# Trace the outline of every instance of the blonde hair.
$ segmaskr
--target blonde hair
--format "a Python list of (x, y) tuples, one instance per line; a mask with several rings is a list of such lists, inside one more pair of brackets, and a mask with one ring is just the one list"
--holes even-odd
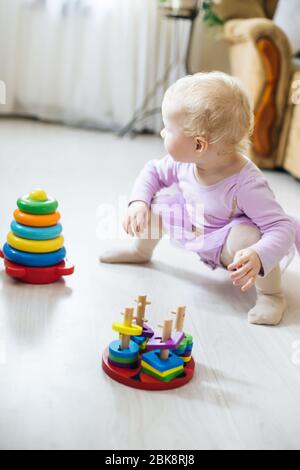
[(200, 73), (182, 78), (169, 88), (165, 95), (165, 101), (171, 101), (178, 100), (178, 104), (183, 107), (183, 121), (182, 123), (185, 135), (192, 137), (203, 137), (210, 143), (221, 142), (224, 146), (224, 153), (228, 153), (233, 151), (242, 152), (246, 151), (249, 146), (250, 137), (252, 133), (254, 124), (254, 116), (249, 98), (240, 80), (221, 72), (210, 72), (208, 73)]

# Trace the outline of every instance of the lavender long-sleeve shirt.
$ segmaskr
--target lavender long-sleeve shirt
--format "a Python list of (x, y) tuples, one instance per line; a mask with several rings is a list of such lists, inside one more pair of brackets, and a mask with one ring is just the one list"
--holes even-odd
[[(172, 226), (179, 226), (181, 222), (185, 227), (183, 235), (174, 241), (182, 247), (197, 252), (203, 261), (214, 269), (222, 264), (220, 260), (223, 247), (230, 231), (234, 225), (240, 224), (255, 225), (261, 230), (262, 239), (250, 247), (256, 252), (260, 258), (263, 270), (260, 275), (267, 276), (290, 251), (294, 244), (300, 253), (300, 221), (286, 215), (282, 208), (275, 199), (274, 195), (262, 172), (249, 160), (239, 173), (232, 175), (213, 185), (207, 186), (201, 185), (195, 174), (195, 165), (175, 162), (169, 155), (163, 159), (149, 162), (136, 180), (130, 201), (140, 200), (156, 208), (163, 204), (162, 209), (154, 209), (162, 214), (165, 227), (169, 232), (172, 239)], [(182, 212), (170, 218), (170, 214), (166, 217), (167, 207), (181, 206)], [(203, 233), (201, 238), (187, 236), (188, 226), (190, 222), (190, 232)], [(162, 189), (172, 187), (172, 194), (163, 194)], [(203, 209), (201, 216), (196, 208), (200, 205)]]

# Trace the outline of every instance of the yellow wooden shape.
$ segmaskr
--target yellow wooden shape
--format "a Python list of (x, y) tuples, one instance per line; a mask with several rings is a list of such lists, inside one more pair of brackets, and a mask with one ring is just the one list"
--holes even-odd
[(161, 377), (166, 377), (172, 374), (180, 371), (183, 370), (183, 366), (180, 366), (176, 368), (171, 369), (165, 372), (159, 372), (159, 371), (143, 361), (141, 363), (142, 367), (152, 372)]
[(191, 361), (192, 357), (192, 356), (188, 357), (181, 357), (181, 360), (182, 358), (185, 363), (189, 363)]
[(64, 244), (64, 238), (62, 235), (52, 240), (40, 241), (29, 240), (18, 237), (11, 232), (7, 236), (7, 241), (10, 246), (18, 250), (30, 253), (50, 253), (58, 250), (62, 248)]
[(139, 336), (142, 334), (143, 328), (138, 325), (131, 324), (133, 325), (129, 326), (128, 326), (121, 322), (114, 322), (112, 326), (112, 328), (113, 330), (118, 332), (123, 335), (130, 336)]

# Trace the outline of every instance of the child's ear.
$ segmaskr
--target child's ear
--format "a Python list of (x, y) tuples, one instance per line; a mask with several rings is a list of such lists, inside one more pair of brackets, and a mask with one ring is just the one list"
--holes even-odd
[(196, 151), (200, 153), (201, 153), (207, 150), (208, 146), (208, 144), (206, 140), (202, 137), (196, 137), (195, 141), (196, 145)]

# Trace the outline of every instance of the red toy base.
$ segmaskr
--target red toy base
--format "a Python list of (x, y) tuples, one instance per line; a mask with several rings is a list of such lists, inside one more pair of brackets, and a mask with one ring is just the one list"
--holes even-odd
[(33, 284), (38, 285), (56, 283), (61, 277), (71, 275), (74, 273), (74, 266), (67, 266), (65, 261), (63, 261), (57, 265), (51, 267), (39, 268), (35, 268), (24, 266), (18, 265), (7, 260), (0, 251), (0, 257), (4, 258), (4, 262), (7, 275), (15, 279), (17, 279), (25, 283)]
[(108, 348), (103, 352), (102, 364), (102, 368), (107, 375), (114, 380), (124, 385), (134, 388), (153, 391), (159, 391), (175, 389), (183, 386), (192, 380), (195, 369), (195, 363), (193, 359), (185, 366), (184, 372), (184, 376), (176, 378), (176, 379), (168, 383), (163, 382), (156, 379), (155, 378), (141, 372), (141, 367), (134, 369), (122, 369), (111, 365), (108, 360), (109, 354), (109, 350)]

